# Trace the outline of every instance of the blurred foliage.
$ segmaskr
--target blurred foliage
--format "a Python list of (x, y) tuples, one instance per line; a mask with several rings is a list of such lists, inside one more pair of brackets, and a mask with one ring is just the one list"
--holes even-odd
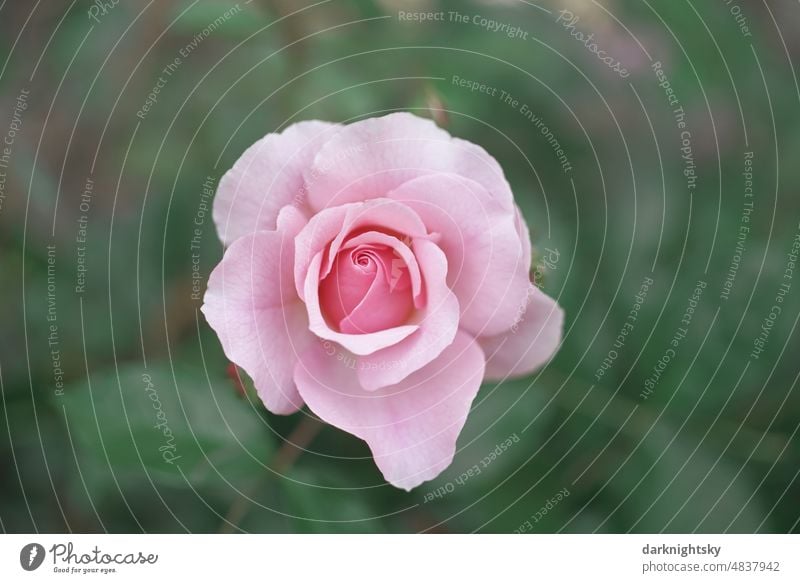
[[(325, 2), (194, 0), (120, 3), (95, 21), (87, 16), (92, 2), (5, 3), (0, 11), (0, 134), (4, 134), (21, 89), (31, 94), (14, 146), (0, 216), (0, 522), (4, 531), (63, 531), (456, 532), (513, 532), (528, 520), (534, 532), (783, 532), (800, 530), (797, 325), (800, 292), (795, 281), (759, 359), (749, 356), (777, 295), (799, 219), (800, 93), (790, 59), (800, 63), (800, 10), (790, 0), (741, 4), (753, 35), (745, 38), (725, 3), (610, 1), (597, 3), (505, 2), (332, 0)], [(559, 250), (559, 261), (543, 273), (546, 290), (557, 296), (568, 314), (565, 342), (556, 359), (533, 377), (482, 388), (449, 470), (408, 494), (385, 485), (363, 442), (327, 426), (299, 457), (281, 466), (304, 416), (280, 417), (267, 413), (249, 389), (241, 395), (227, 371), (228, 363), (191, 294), (193, 220), (201, 218), (200, 271), (204, 279), (223, 253), (208, 215), (200, 216), (202, 184), (221, 175), (261, 135), (306, 118), (346, 121), (397, 110), (435, 117), (454, 135), (479, 143), (500, 160), (530, 226), (540, 261), (545, 249)], [(699, 187), (688, 193), (674, 115), (638, 42), (663, 64), (690, 126)], [(397, 10), (455, 11), (520, 25), (530, 38), (514, 40), (472, 24), (400, 22)], [(512, 105), (451, 83), (453, 75), (494, 86), (526, 104), (552, 130), (575, 170), (565, 174), (544, 135)], [(740, 267), (728, 300), (720, 299), (742, 222), (744, 152), (754, 152), (754, 207)], [(596, 31), (599, 43), (628, 64), (632, 76), (622, 81), (554, 20), (563, 7), (580, 15), (579, 29)], [(645, 382), (671, 343), (698, 280), (708, 282), (685, 338), (648, 399), (640, 397)], [(599, 382), (594, 374), (610, 351), (646, 276), (654, 279), (631, 333)], [(89, 177), (93, 182), (87, 229), (85, 292), (76, 293), (79, 205)], [(173, 433), (180, 464), (163, 461), (164, 439), (142, 374), (149, 374)], [(182, 58), (147, 114), (137, 117), (165, 65)], [(459, 478), (513, 435), (520, 438), (475, 476)], [(57, 345), (49, 344), (48, 285), (55, 285)], [(54, 345), (66, 383), (63, 396), (54, 387)], [(235, 13), (198, 42), (202, 30), (233, 8)], [(565, 487), (570, 494), (542, 515), (536, 514)], [(49, 283), (47, 245), (55, 245), (55, 268)]]

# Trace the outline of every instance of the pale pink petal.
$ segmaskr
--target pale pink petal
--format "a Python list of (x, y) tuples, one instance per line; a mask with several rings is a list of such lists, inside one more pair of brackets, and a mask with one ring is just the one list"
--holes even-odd
[(532, 270), (532, 248), (529, 229), (524, 217), (519, 206), (515, 204), (515, 226), (522, 245), (523, 253), (522, 261), (528, 271)]
[(293, 282), (293, 235), (282, 231), (262, 231), (237, 239), (226, 251), (222, 260), (212, 272), (210, 276), (202, 310), (211, 327), (216, 331), (226, 355), (231, 361), (242, 367), (253, 380), (258, 394), (270, 411), (280, 414), (289, 414), (299, 409), (303, 403), (295, 387), (292, 373), (298, 356), (313, 340), (313, 335), (309, 332), (305, 307), (296, 297)]
[(392, 345), (358, 358), (358, 377), (363, 388), (373, 391), (399, 382), (437, 358), (453, 341), (459, 326), (459, 305), (456, 297), (446, 284), (447, 267), (447, 259), (439, 247), (429, 240), (419, 239), (413, 241), (412, 246), (424, 280), (425, 305), (410, 321), (420, 327), (414, 333)]
[(434, 361), (399, 384), (379, 391), (368, 393), (361, 389), (352, 366), (345, 360), (339, 359), (322, 345), (315, 342), (296, 365), (295, 378), (300, 393), (312, 411), (323, 420), (366, 441), (372, 452), (376, 463), (387, 481), (397, 487), (410, 490), (425, 481), (433, 479), (451, 464), (455, 452), (456, 442), (481, 383), (484, 370), (484, 357), (477, 343), (466, 333), (460, 331), (450, 346)]
[(495, 336), (478, 338), (487, 359), (486, 374), (487, 380), (497, 380), (529, 374), (547, 362), (556, 353), (561, 341), (564, 318), (564, 312), (556, 301), (531, 284), (529, 288), (529, 301), (519, 316), (519, 320), (508, 333)]
[(304, 212), (292, 205), (287, 205), (280, 209), (277, 221), (277, 230), (290, 233), (294, 236), (301, 231), (308, 221)]
[(220, 181), (213, 205), (213, 218), (222, 243), (229, 246), (236, 238), (262, 230), (275, 230), (279, 210), (288, 204), (303, 209), (307, 209), (303, 174), (324, 142), (336, 132), (339, 125), (318, 121), (305, 121), (291, 125), (280, 134), (269, 134), (248, 148)]
[(429, 120), (404, 112), (363, 120), (346, 126), (321, 147), (307, 175), (309, 203), (314, 211), (347, 203), (382, 197), (406, 181), (429, 173), (447, 172), (467, 177), (481, 184), (506, 208), (512, 208), (513, 198), (510, 188), (497, 161), (482, 148), (469, 142), (452, 137)]
[(425, 223), (427, 230), (439, 234), (438, 244), (448, 258), (448, 283), (458, 298), (461, 309), (461, 327), (475, 335), (493, 335), (508, 331), (525, 301), (529, 279), (530, 259), (525, 260), (524, 250), (516, 225), (517, 219), (514, 209), (505, 208), (477, 182), (452, 174), (432, 174), (408, 181), (390, 193), (388, 197), (402, 202), (415, 210)]

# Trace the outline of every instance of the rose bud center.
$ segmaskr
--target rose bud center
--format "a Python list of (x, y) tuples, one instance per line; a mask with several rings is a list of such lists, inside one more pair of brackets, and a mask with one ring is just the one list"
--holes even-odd
[(366, 334), (402, 325), (407, 321), (414, 308), (414, 304), (409, 273), (406, 263), (391, 247), (380, 244), (363, 244), (341, 250), (337, 255), (330, 272), (320, 283), (320, 297), (323, 314), (340, 332), (348, 334)]

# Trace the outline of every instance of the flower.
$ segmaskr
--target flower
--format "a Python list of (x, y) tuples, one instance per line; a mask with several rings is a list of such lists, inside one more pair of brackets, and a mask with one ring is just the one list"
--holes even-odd
[(269, 134), (248, 149), (220, 181), (213, 208), (214, 221), (226, 252), (210, 276), (202, 310), (220, 340), (226, 356), (249, 374), (264, 405), (275, 414), (291, 414), (306, 404), (320, 419), (366, 441), (387, 482), (408, 490), (439, 475), (452, 461), (458, 437), (482, 381), (528, 374), (550, 359), (560, 343), (564, 315), (559, 305), (530, 282), (531, 251), (528, 230), (498, 163), (482, 147), (451, 136), (432, 122), (403, 112), (343, 125), (314, 121), (295, 123), (279, 134)]

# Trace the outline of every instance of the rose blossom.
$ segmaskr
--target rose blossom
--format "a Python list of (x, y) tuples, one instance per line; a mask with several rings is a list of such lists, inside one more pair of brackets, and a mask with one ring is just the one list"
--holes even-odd
[(212, 214), (226, 252), (210, 276), (202, 312), (218, 335), (227, 357), (248, 372), (264, 405), (275, 414), (291, 414), (305, 405), (323, 420), (366, 441), (387, 482), (408, 490), (439, 475), (452, 461), (458, 436), (482, 381), (528, 374), (550, 359), (560, 342), (564, 314), (558, 304), (530, 282), (531, 250), (528, 231), (498, 162), (479, 146), (452, 136), (429, 121), (404, 112), (344, 125), (315, 121), (295, 123), (279, 134), (269, 134), (248, 149), (219, 183)]

